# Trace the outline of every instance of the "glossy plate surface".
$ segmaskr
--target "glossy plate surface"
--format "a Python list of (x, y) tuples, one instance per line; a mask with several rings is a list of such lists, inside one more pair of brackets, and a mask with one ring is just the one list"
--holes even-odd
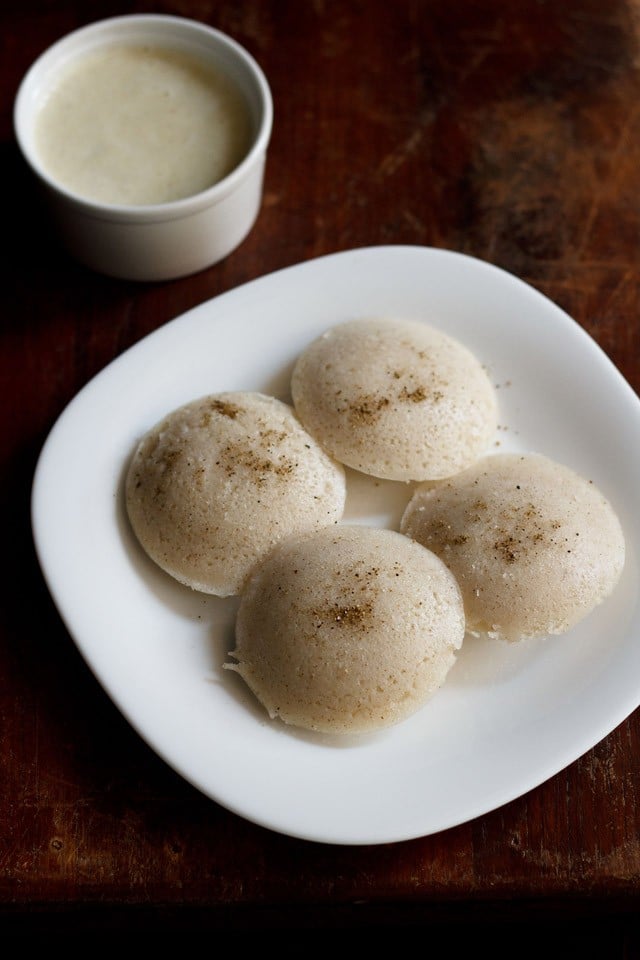
[[(638, 562), (640, 539), (640, 400), (597, 345), (570, 317), (531, 287), (504, 271), (462, 254), (422, 247), (382, 246), (334, 254), (268, 275), (201, 305), (157, 330), (111, 363), (78, 394), (54, 425), (40, 456), (32, 492), (33, 531), (40, 564), (56, 605), (83, 657), (130, 724), (167, 763), (210, 798), (247, 819), (284, 834), (324, 843), (372, 844), (402, 841), (440, 831), (497, 808), (554, 775), (605, 737), (640, 704), (640, 624)], [(294, 359), (311, 339), (333, 324), (355, 317), (383, 315), (419, 319), (460, 338), (484, 363), (498, 390), (500, 417), (495, 450), (535, 450), (565, 463), (597, 483), (619, 514), (627, 540), (627, 561), (621, 582), (612, 597), (565, 637), (511, 644), (468, 638), (444, 686), (421, 711), (395, 728), (359, 739), (313, 735), (269, 720), (236, 673), (221, 669), (232, 643), (236, 602), (197, 594), (172, 581), (145, 556), (129, 530), (123, 505), (123, 478), (131, 453), (143, 433), (170, 410), (202, 394), (224, 390), (259, 390), (286, 399)], [(346, 521), (396, 527), (411, 493), (410, 485), (376, 481), (350, 471)]]

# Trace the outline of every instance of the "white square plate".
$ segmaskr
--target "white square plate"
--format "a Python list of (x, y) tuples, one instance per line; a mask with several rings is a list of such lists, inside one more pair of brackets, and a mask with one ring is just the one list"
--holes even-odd
[[(43, 447), (31, 492), (33, 532), (41, 568), (58, 609), (85, 660), (131, 725), (167, 763), (210, 798), (249, 820), (284, 834), (324, 843), (373, 844), (401, 841), (438, 832), (490, 811), (543, 782), (583, 754), (620, 724), (640, 704), (640, 621), (638, 579), (640, 532), (640, 399), (593, 340), (570, 317), (530, 286), (496, 267), (458, 253), (422, 247), (383, 246), (338, 253), (270, 274), (200, 305), (140, 341), (89, 382), (60, 416)], [(123, 476), (140, 436), (171, 409), (199, 396), (224, 390), (257, 390), (289, 400), (289, 377), (298, 352), (326, 328), (349, 318), (383, 315), (417, 319), (441, 328), (467, 345), (485, 365), (498, 389), (501, 422), (496, 441), (500, 450), (536, 450), (568, 465), (600, 486), (621, 519), (627, 542), (627, 565), (614, 594), (566, 636), (511, 644), (468, 637), (444, 685), (418, 714), (390, 730), (360, 738), (329, 737), (298, 731), (268, 717), (237, 675), (221, 668), (231, 650), (236, 602), (193, 593), (160, 571), (143, 553), (128, 526), (123, 503)], [(397, 528), (411, 485), (377, 481), (349, 470), (346, 521)]]

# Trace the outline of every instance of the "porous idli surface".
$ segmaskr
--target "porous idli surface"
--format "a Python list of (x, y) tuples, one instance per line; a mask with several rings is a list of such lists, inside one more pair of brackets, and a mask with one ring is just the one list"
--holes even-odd
[(595, 485), (566, 466), (537, 453), (519, 454), (502, 453), (483, 458), (470, 468), (450, 480), (418, 486), (402, 517), (401, 531), (436, 553), (447, 564), (462, 589), (468, 631), (512, 640), (564, 633), (578, 623), (611, 594), (621, 575), (625, 560), (625, 542), (621, 524), (610, 502)]
[(175, 410), (148, 431), (136, 448), (126, 479), (126, 507), (133, 530), (145, 551), (163, 570), (182, 583), (198, 591), (221, 596), (238, 595), (252, 566), (282, 537), (336, 523), (343, 515), (346, 493), (345, 472), (303, 428), (290, 405), (269, 396), (252, 392), (224, 392), (200, 398)]
[(369, 732), (396, 724), (418, 710), (443, 683), (465, 636), (461, 591), (447, 568), (433, 553), (395, 531), (362, 526), (340, 525), (308, 535), (296, 535), (281, 542), (254, 570), (240, 599), (236, 625), (236, 646), (230, 655), (238, 662), (225, 665), (240, 674), (271, 717), (313, 731), (341, 734)]
[(481, 363), (466, 346), (436, 328), (417, 321), (390, 319), (357, 319), (335, 325), (310, 344), (299, 356), (293, 370), (291, 386), (293, 403), (304, 425), (337, 460), (363, 473), (390, 480), (419, 481), (451, 476), (467, 467), (486, 452), (497, 428), (496, 391)]

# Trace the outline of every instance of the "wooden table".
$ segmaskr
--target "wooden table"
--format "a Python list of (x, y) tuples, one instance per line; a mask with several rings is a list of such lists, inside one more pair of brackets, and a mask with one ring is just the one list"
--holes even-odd
[[(634, 918), (640, 901), (640, 714), (633, 714), (585, 756), (530, 793), (474, 821), (423, 839), (370, 847), (324, 845), (288, 838), (251, 824), (207, 799), (166, 766), (133, 732), (87, 668), (56, 612), (33, 554), (29, 512), (30, 485), (41, 445), (58, 415), (81, 387), (126, 348), (187, 309), (256, 277), (322, 254), (375, 244), (419, 244), (464, 251), (517, 274), (565, 309), (593, 336), (637, 391), (640, 383), (640, 1), (430, 0), (269, 0), (101, 4), (25, 0), (0, 7), (4, 251), (0, 365), (2, 427), (0, 437), (5, 584), (0, 618), (0, 932), (40, 935), (122, 932), (152, 934), (320, 929), (432, 929), (449, 924), (503, 940), (507, 924), (528, 924), (526, 942), (543, 943), (548, 954), (571, 934), (584, 955), (594, 943), (609, 958), (638, 943)], [(260, 218), (244, 244), (223, 262), (193, 277), (154, 285), (106, 279), (69, 261), (50, 234), (14, 141), (10, 114), (18, 82), (38, 53), (66, 32), (96, 18), (130, 12), (165, 12), (199, 18), (229, 33), (253, 53), (271, 81), (275, 120)]]

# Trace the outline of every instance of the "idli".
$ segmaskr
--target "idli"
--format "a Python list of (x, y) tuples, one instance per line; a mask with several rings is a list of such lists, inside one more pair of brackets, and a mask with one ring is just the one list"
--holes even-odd
[(481, 364), (466, 346), (435, 328), (421, 322), (395, 319), (359, 319), (335, 325), (310, 344), (299, 356), (293, 370), (291, 386), (294, 407), (308, 431), (340, 462), (365, 474), (392, 480), (419, 481), (449, 477), (469, 466), (486, 451), (497, 427), (496, 391)]
[(464, 638), (464, 614), (460, 590), (449, 570), (433, 553), (395, 531), (362, 526), (339, 525), (309, 534), (292, 536), (280, 542), (253, 571), (242, 594), (236, 620), (236, 646), (230, 655), (238, 662), (224, 665), (239, 673), (272, 718), (278, 717), (285, 723), (319, 732), (345, 734), (372, 731), (393, 725), (417, 711), (444, 682)]
[(200, 398), (173, 411), (142, 438), (134, 454), (126, 480), (126, 506), (131, 525), (143, 549), (166, 572), (185, 585), (202, 592), (222, 596), (238, 594), (251, 567), (283, 536), (337, 523), (343, 515), (346, 493), (345, 469), (333, 460), (302, 427), (291, 406), (274, 398), (255, 392), (225, 392)]
[(625, 560), (625, 543), (621, 525), (610, 503), (594, 484), (567, 467), (539, 454), (504, 453), (485, 457), (456, 477), (417, 488), (401, 520), (401, 531), (436, 553), (453, 573), (462, 590), (468, 631), (512, 640), (567, 632), (610, 595), (621, 575)]

